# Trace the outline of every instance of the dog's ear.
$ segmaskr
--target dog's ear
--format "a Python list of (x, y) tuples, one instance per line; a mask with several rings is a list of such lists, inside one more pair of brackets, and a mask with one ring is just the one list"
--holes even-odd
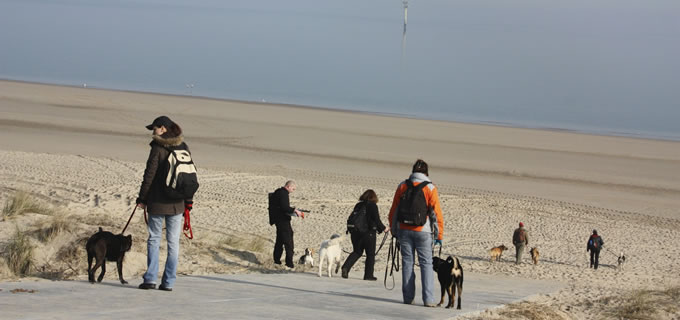
[(99, 232), (102, 232), (103, 230), (101, 226), (99, 228)]
[(452, 264), (453, 262), (453, 258), (450, 256), (448, 256), (448, 258), (446, 260), (447, 263)]

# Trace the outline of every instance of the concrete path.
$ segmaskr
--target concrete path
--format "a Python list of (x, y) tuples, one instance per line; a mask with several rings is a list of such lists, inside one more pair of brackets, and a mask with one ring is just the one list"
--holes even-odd
[[(0, 319), (273, 319), (448, 319), (464, 313), (476, 312), (523, 299), (534, 294), (553, 292), (561, 288), (562, 283), (469, 273), (465, 275), (462, 305), (462, 310), (423, 307), (418, 283), (415, 305), (403, 305), (399, 278), (394, 290), (389, 291), (384, 288), (382, 280), (372, 282), (356, 279), (328, 278), (320, 278), (312, 273), (271, 274), (188, 276), (179, 276), (173, 292), (137, 289), (138, 281), (125, 286), (109, 280), (93, 285), (85, 281), (32, 281), (0, 283)], [(36, 292), (10, 292), (16, 289), (31, 290)], [(439, 297), (439, 286), (437, 282), (435, 297)]]

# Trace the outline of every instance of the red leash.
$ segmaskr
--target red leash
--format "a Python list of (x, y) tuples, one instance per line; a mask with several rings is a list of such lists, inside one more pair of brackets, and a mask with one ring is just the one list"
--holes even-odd
[[(184, 221), (183, 232), (185, 236), (189, 239), (193, 239), (193, 234), (190, 222), (190, 211), (187, 209), (185, 209), (184, 214)], [(187, 235), (187, 230), (190, 233), (188, 234)]]

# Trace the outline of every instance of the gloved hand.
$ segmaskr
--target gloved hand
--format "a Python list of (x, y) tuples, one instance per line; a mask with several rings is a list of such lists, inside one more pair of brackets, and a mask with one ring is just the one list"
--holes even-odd
[(442, 245), (442, 240), (436, 239), (434, 242), (435, 247), (437, 245), (443, 246)]
[(187, 200), (184, 202), (185, 212), (190, 212), (192, 209), (193, 205), (193, 201)]

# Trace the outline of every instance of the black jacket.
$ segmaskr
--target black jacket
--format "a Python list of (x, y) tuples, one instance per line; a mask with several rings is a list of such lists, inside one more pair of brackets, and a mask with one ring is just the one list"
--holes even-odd
[(274, 193), (278, 203), (279, 216), (276, 222), (287, 221), (291, 221), (291, 216), (294, 216), (296, 214), (294, 212), (295, 208), (290, 206), (289, 197), (289, 191), (283, 187), (277, 189)]
[[(602, 239), (599, 235), (591, 235), (588, 241), (587, 246), (587, 251), (593, 250), (594, 251), (599, 251), (601, 250), (604, 243)], [(597, 246), (594, 245), (597, 244)]]
[[(153, 214), (172, 215), (179, 214), (184, 212), (184, 200), (179, 200), (168, 198), (164, 191), (165, 177), (167, 173), (168, 167), (166, 162), (169, 154), (168, 148), (177, 148), (189, 150), (187, 145), (183, 141), (182, 135), (175, 137), (153, 136), (153, 140), (150, 144), (151, 149), (148, 157), (146, 166), (138, 197), (136, 202), (146, 204), (148, 213)], [(190, 201), (193, 199), (184, 199)]]
[(368, 224), (368, 229), (377, 231), (378, 233), (382, 233), (387, 227), (381, 222), (379, 214), (379, 210), (376, 204), (372, 202), (368, 201), (362, 202), (356, 204), (353, 211), (358, 211), (360, 206), (365, 205), (366, 207), (366, 216)]

